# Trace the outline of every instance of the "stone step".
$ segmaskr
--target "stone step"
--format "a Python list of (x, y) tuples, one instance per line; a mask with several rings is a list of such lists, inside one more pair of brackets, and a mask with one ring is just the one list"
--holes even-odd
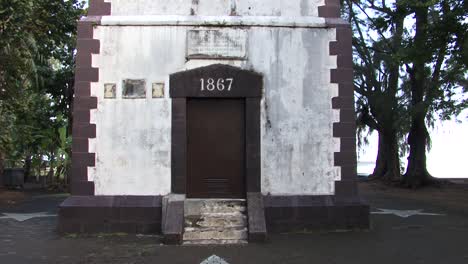
[(247, 240), (186, 240), (188, 241), (183, 241), (183, 245), (231, 245), (244, 244), (248, 244)]
[(201, 214), (224, 214), (233, 213), (244, 212), (246, 211), (246, 207), (244, 206), (238, 206), (234, 207), (203, 207), (200, 211)]
[(184, 212), (186, 216), (195, 215), (199, 215), (215, 213), (219, 214), (223, 213), (227, 213), (246, 212), (246, 205), (245, 200), (229, 200), (215, 199), (205, 200), (193, 199), (189, 199), (185, 201)]
[(228, 227), (245, 227), (247, 224), (247, 218), (244, 214), (240, 213), (232, 213), (228, 214), (225, 213), (221, 214), (206, 214), (199, 216), (185, 216), (185, 226), (188, 227)]
[(248, 235), (247, 228), (206, 228), (198, 228), (186, 227), (184, 231), (183, 240), (186, 241), (210, 240), (247, 240)]
[(194, 245), (195, 244), (240, 244), (247, 243), (248, 232), (247, 227), (246, 204), (245, 200), (235, 200), (211, 199), (207, 200), (195, 199), (187, 199), (184, 204), (184, 233), (183, 238), (184, 244)]
[(204, 212), (198, 215), (186, 215), (190, 217), (191, 216), (195, 217), (198, 216), (202, 216), (207, 218), (212, 217), (229, 217), (233, 218), (245, 216), (246, 215), (245, 212), (218, 212)]

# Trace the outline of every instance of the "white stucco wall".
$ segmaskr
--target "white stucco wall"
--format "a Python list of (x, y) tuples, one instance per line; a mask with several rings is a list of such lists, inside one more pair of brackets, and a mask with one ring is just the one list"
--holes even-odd
[(324, 5), (324, 0), (170, 0), (105, 0), (112, 3), (112, 15), (120, 16), (121, 15), (165, 15), (169, 14), (174, 15), (231, 15), (233, 14), (241, 16), (318, 16), (318, 11), (317, 7)]
[(329, 56), (328, 47), (330, 40), (335, 39), (335, 31), (323, 29), (280, 29), (258, 28), (252, 32), (250, 40), (250, 56), (249, 67), (265, 75), (265, 96), (262, 108), (262, 138), (261, 142), (262, 170), (262, 193), (276, 195), (325, 194), (334, 194), (334, 181), (340, 179), (339, 170), (333, 167), (333, 152), (339, 151), (339, 139), (332, 139), (332, 123), (339, 120), (337, 110), (332, 110), (331, 103), (331, 98), (338, 95), (337, 87), (329, 82), (331, 68), (336, 68), (336, 59)]
[[(92, 121), (97, 123), (97, 138), (90, 142), (90, 149), (96, 152), (96, 167), (89, 169), (90, 180), (94, 180), (96, 195), (164, 195), (170, 192), (171, 180), (171, 101), (168, 90), (169, 74), (185, 69), (216, 63), (227, 63), (256, 71), (264, 75), (265, 93), (262, 103), (261, 120), (262, 190), (263, 194), (282, 195), (311, 195), (334, 194), (334, 181), (340, 179), (340, 172), (333, 164), (333, 153), (339, 150), (339, 139), (332, 137), (332, 123), (338, 121), (338, 110), (331, 110), (331, 98), (337, 95), (337, 86), (329, 83), (331, 69), (336, 67), (336, 57), (329, 56), (328, 43), (336, 38), (334, 29), (314, 28), (249, 27), (243, 29), (248, 31), (248, 59), (235, 61), (197, 60), (186, 61), (186, 31), (195, 27), (187, 26), (98, 26), (95, 30), (95, 37), (101, 40), (101, 53), (93, 56), (93, 65), (100, 68), (100, 82), (92, 84), (92, 93), (98, 97), (98, 109), (92, 112)], [(147, 83), (147, 99), (121, 99), (122, 79), (145, 79)], [(159, 99), (151, 98), (151, 86), (152, 82), (166, 82), (165, 98)], [(103, 99), (104, 83), (117, 83), (117, 99)]]
[[(92, 121), (97, 123), (97, 138), (90, 143), (90, 149), (96, 149), (96, 167), (90, 170), (89, 175), (95, 183), (95, 195), (162, 195), (170, 192), (171, 114), (171, 100), (167, 97), (169, 86), (165, 85), (166, 98), (151, 99), (151, 84), (155, 82), (163, 82), (167, 83), (169, 74), (184, 64), (184, 52), (177, 56), (175, 50), (185, 50), (184, 29), (180, 28), (167, 29), (163, 28), (137, 27), (96, 27), (95, 32), (96, 38), (101, 39), (101, 54), (93, 56), (93, 66), (100, 68), (100, 83), (92, 83), (92, 94), (98, 97), (98, 109), (92, 112)], [(147, 88), (147, 99), (122, 99), (122, 79), (145, 79)], [(117, 83), (117, 99), (104, 99), (103, 89), (104, 83)]]

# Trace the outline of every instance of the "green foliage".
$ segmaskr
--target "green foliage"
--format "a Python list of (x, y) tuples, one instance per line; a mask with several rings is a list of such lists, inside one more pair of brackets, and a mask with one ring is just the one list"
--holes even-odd
[(10, 111), (5, 107), (3, 102), (1, 100), (0, 103), (0, 153), (4, 153), (8, 152), (11, 148), (12, 143), (11, 140), (13, 128), (13, 123), (11, 117), (12, 115)]
[(73, 98), (73, 80), (76, 34), (76, 22), (84, 13), (84, 2), (77, 0), (0, 0), (0, 154), (6, 154), (8, 165), (13, 166), (22, 166), (26, 159), (30, 159), (34, 170), (44, 166), (55, 167), (63, 174), (69, 165), (69, 158), (71, 150), (70, 130), (71, 105)]
[(33, 11), (33, 6), (32, 1), (11, 0), (0, 0), (0, 99), (4, 100), (15, 96), (21, 93), (23, 87), (28, 85), (28, 81), (36, 77), (35, 73), (36, 69), (34, 59), (37, 49), (35, 40), (32, 34), (26, 30), (27, 27), (30, 22), (29, 16)]
[(354, 50), (354, 63), (355, 79), (354, 83), (356, 94), (356, 106), (358, 114), (358, 143), (359, 147), (366, 145), (369, 132), (376, 131), (383, 134), (386, 130), (396, 135), (400, 147), (404, 150), (404, 136), (409, 130), (408, 122), (409, 117), (405, 100), (400, 83), (402, 76), (401, 60), (405, 57), (404, 42), (405, 31), (404, 26), (405, 9), (399, 7), (394, 10), (394, 14), (390, 14), (388, 7), (382, 8), (383, 12), (372, 10), (373, 2), (367, 1), (358, 2), (346, 1), (345, 9), (348, 13), (346, 14), (354, 30), (353, 44)]

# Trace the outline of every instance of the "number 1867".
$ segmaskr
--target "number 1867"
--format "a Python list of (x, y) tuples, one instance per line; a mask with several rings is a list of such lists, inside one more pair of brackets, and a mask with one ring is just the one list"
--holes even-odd
[(206, 91), (204, 90), (211, 91), (217, 90), (220, 91), (225, 91), (223, 90), (231, 91), (232, 86), (234, 79), (232, 78), (220, 78), (216, 80), (213, 78), (207, 78), (209, 79), (202, 78), (201, 80), (200, 78), (201, 86), (201, 91)]

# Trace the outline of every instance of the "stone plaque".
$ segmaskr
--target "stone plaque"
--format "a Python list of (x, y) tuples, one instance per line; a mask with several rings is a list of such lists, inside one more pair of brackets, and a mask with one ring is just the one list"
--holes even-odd
[(115, 99), (116, 97), (116, 84), (112, 84), (109, 83), (105, 84), (104, 85), (104, 98), (107, 99)]
[(152, 97), (155, 98), (163, 98), (164, 96), (164, 83), (153, 83), (152, 86)]
[(188, 58), (203, 58), (210, 59), (208, 58), (246, 59), (247, 45), (247, 33), (245, 30), (235, 29), (223, 29), (221, 30), (190, 30), (187, 34), (187, 54)]
[(131, 79), (127, 79), (123, 81), (123, 93), (122, 97), (126, 99), (131, 99), (146, 98), (146, 81), (142, 79), (135, 79), (137, 80)]

